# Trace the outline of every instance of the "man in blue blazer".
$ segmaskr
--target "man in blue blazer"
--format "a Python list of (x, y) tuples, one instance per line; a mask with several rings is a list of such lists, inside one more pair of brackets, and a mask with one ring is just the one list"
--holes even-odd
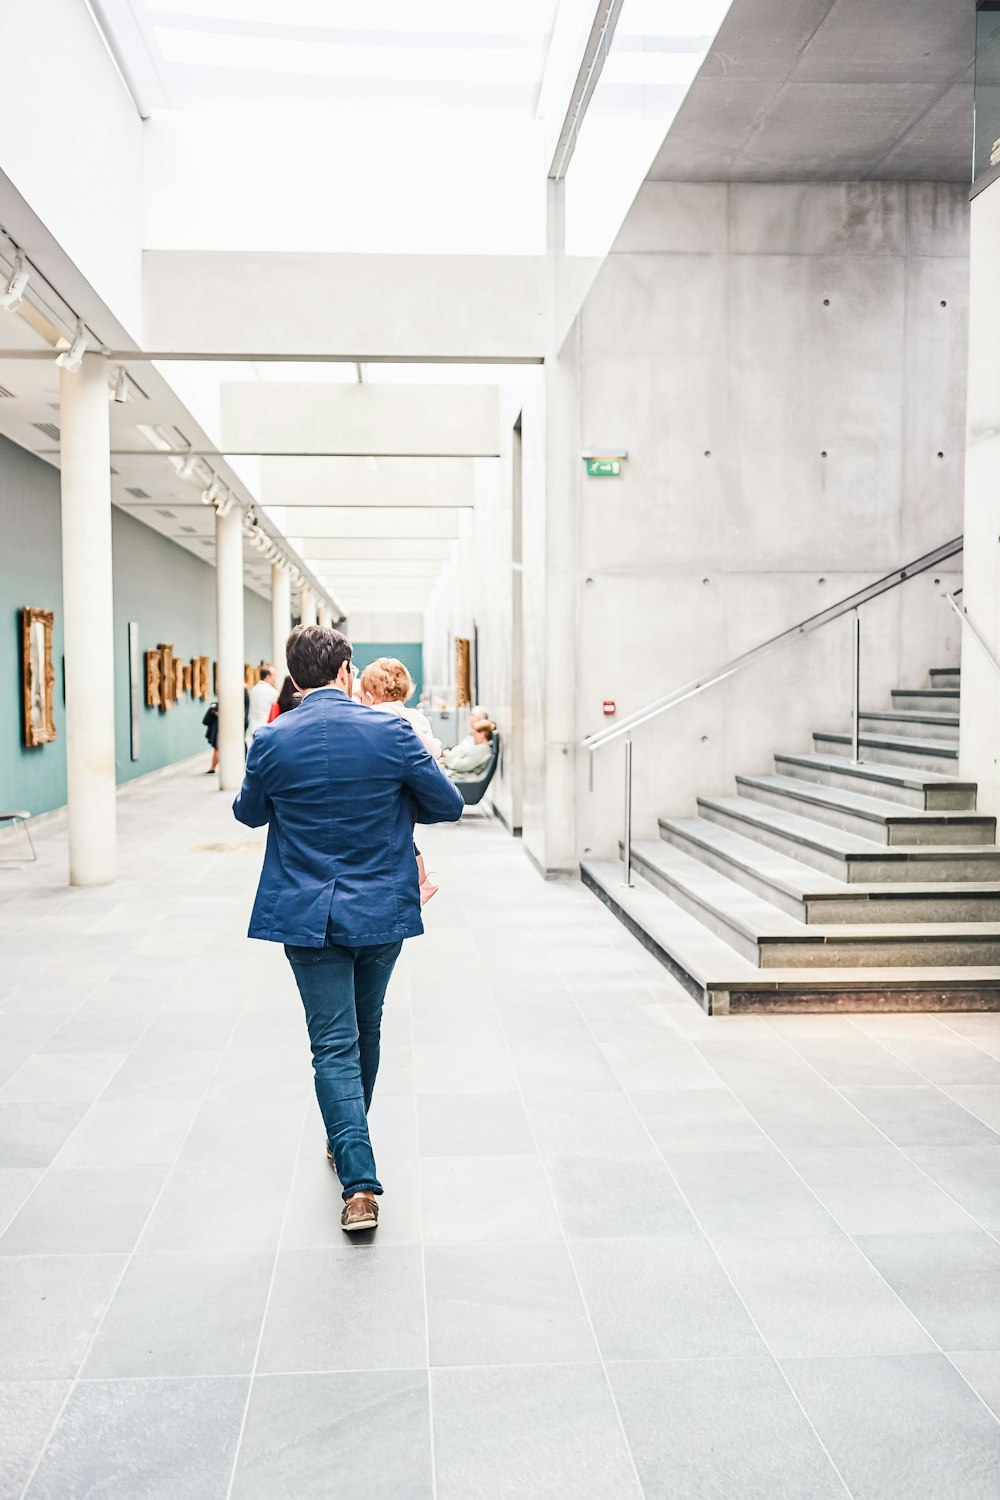
[(423, 933), (417, 871), (413, 848), (413, 823), (457, 822), (464, 805), (460, 794), (438, 767), (406, 720), (361, 706), (352, 699), (351, 647), (344, 635), (317, 625), (295, 629), (286, 644), (287, 671), (304, 696), (300, 706), (259, 730), (250, 744), (243, 786), (233, 805), (236, 818), (251, 828), (268, 824), (266, 851), (248, 935), (283, 943), (302, 998), (311, 1042), (317, 1098), (326, 1129), (328, 1158), (334, 1163), (343, 1189), (342, 1227), (348, 1232), (377, 1226), (379, 1184), (366, 1120), (379, 1063), (381, 1014), (385, 992), (404, 939)]

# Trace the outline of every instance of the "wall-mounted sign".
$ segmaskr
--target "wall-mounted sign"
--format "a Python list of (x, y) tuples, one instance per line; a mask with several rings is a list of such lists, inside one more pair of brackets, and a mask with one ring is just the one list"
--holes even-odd
[(586, 470), (588, 477), (620, 477), (621, 471), (621, 463), (620, 459), (602, 458), (587, 458), (586, 463)]

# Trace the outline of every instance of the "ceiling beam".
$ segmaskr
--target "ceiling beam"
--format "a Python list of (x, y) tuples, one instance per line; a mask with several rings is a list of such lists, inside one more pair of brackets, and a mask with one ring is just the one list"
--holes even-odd
[(416, 455), (499, 456), (500, 448), (498, 391), (493, 385), (348, 385), (295, 382), (246, 382), (224, 382), (220, 388), (222, 451), (312, 455), (395, 455), (403, 452)]

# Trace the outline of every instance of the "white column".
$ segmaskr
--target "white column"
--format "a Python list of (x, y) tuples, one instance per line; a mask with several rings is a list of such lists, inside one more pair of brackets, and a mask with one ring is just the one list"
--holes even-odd
[(330, 608), (324, 604), (318, 605), (318, 624), (327, 629), (332, 628), (332, 614)]
[(302, 625), (315, 625), (317, 621), (317, 609), (315, 596), (309, 586), (303, 585), (301, 589), (301, 605), (300, 612)]
[(286, 640), (291, 628), (291, 579), (287, 568), (278, 564), (271, 564), (272, 615), (272, 664), (275, 670), (276, 686), (280, 689), (287, 671), (285, 656)]
[(243, 515), (237, 505), (226, 516), (216, 513), (216, 569), (219, 733), (218, 744), (219, 750), (218, 785), (223, 792), (234, 792), (241, 786), (244, 768), (244, 610)]
[(66, 754), (70, 884), (82, 886), (110, 884), (116, 877), (116, 784), (113, 602), (108, 385), (106, 358), (88, 353), (78, 373), (60, 370), (61, 492), (66, 705)]

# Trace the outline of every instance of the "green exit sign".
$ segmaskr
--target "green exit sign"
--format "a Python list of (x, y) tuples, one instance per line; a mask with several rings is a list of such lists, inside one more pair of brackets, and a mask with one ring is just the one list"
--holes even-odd
[(620, 477), (621, 471), (621, 461), (617, 459), (587, 458), (586, 463), (586, 470), (588, 477)]

